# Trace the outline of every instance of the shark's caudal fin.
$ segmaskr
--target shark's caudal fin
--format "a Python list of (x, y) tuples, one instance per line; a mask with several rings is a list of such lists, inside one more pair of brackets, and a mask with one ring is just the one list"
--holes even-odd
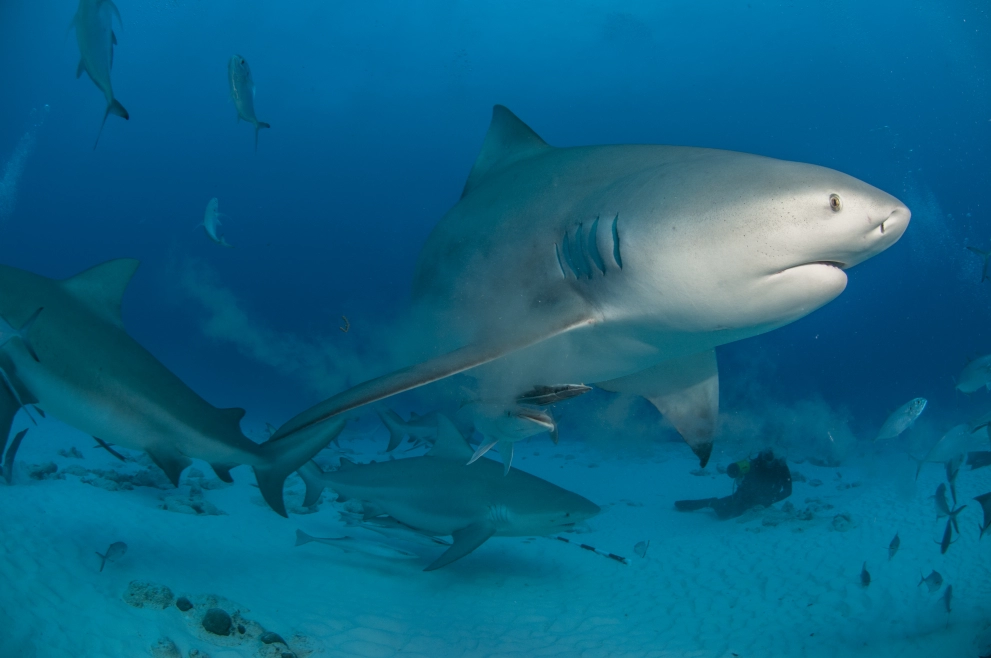
[(342, 432), (346, 420), (338, 418), (323, 426), (311, 427), (292, 436), (280, 439), (271, 439), (260, 446), (264, 463), (253, 467), (260, 491), (268, 504), (280, 515), (287, 517), (283, 496), (284, 481), (289, 474), (300, 469)]
[(8, 485), (12, 483), (13, 464), (16, 453), (24, 437), (27, 433), (29, 429), (23, 429), (14, 438), (4, 456), (2, 471), (3, 471), (3, 476)]
[(314, 541), (314, 537), (311, 536), (299, 529), (296, 529), (296, 538), (294, 546), (297, 547)]
[(323, 479), (323, 472), (317, 464), (311, 460), (306, 463), (298, 469), (297, 473), (303, 479), (305, 486), (305, 495), (303, 505), (305, 507), (310, 507), (314, 505), (318, 502), (323, 491), (326, 486)]
[(271, 128), (270, 124), (265, 122), (257, 121), (255, 124), (255, 152), (257, 152), (258, 142), (258, 134), (260, 129), (265, 128)]
[(407, 434), (406, 427), (407, 423), (395, 412), (387, 409), (386, 411), (379, 413), (379, 417), (389, 432), (390, 436), (389, 442), (386, 451), (390, 452), (399, 446)]
[(113, 98), (106, 108), (96, 140), (94, 143), (93, 150), (97, 148), (99, 140), (101, 136), (108, 116), (112, 114), (119, 116), (126, 120), (129, 120), (129, 114), (119, 101)]

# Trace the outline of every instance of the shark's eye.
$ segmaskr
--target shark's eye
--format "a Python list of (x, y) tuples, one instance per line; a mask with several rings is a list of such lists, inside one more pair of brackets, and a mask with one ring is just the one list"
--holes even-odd
[(832, 193), (829, 198), (829, 206), (833, 212), (839, 212), (842, 208), (842, 200), (838, 194)]

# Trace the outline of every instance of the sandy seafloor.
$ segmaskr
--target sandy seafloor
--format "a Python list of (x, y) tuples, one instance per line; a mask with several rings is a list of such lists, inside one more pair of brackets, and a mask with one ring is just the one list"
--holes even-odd
[[(176, 656), (151, 647), (169, 637), (182, 655), (218, 658), (280, 656), (284, 647), (258, 641), (262, 629), (279, 633), (300, 656), (792, 656), (975, 657), (991, 650), (991, 536), (978, 540), (979, 506), (970, 498), (991, 490), (991, 468), (960, 472), (961, 535), (943, 556), (938, 546), (946, 520), (937, 521), (931, 495), (945, 476), (942, 466), (927, 464), (917, 484), (912, 482), (915, 465), (895, 450), (864, 455), (839, 468), (790, 464), (807, 482), (796, 482), (791, 500), (796, 510), (815, 509), (811, 521), (777, 509), (722, 523), (708, 512), (681, 514), (672, 510), (673, 499), (728, 494), (732, 482), (713, 467), (737, 455), (716, 456), (704, 475), (691, 475), (697, 464), (684, 444), (657, 445), (650, 458), (617, 457), (564, 440), (557, 446), (540, 437), (518, 447), (516, 466), (588, 497), (604, 508), (582, 533), (568, 537), (629, 558), (628, 566), (552, 539), (494, 538), (463, 560), (433, 573), (420, 571), (443, 549), (421, 548), (422, 560), (395, 560), (345, 552), (320, 544), (293, 547), (297, 527), (317, 536), (343, 535), (335, 504), (326, 493), (316, 513), (280, 518), (263, 504), (247, 468), (234, 469), (235, 485), (221, 486), (204, 463), (185, 473), (180, 490), (142, 486), (116, 491), (95, 473), (32, 480), (28, 465), (54, 462), (61, 472), (106, 469), (137, 473), (147, 458), (122, 465), (81, 434), (49, 419), (30, 431), (20, 451), (14, 486), (0, 485), (0, 657)], [(135, 608), (122, 598), (132, 580), (160, 584), (197, 604), (192, 610)], [(203, 632), (199, 619), (209, 604), (237, 614), (247, 631), (225, 639)], [(162, 509), (163, 499), (190, 500), (191, 484), (202, 489), (201, 511), (213, 505), (225, 515), (195, 515)], [(341, 445), (358, 459), (380, 458), (386, 435), (357, 439), (344, 434)], [(96, 554), (116, 540), (128, 543), (127, 554), (100, 573)], [(933, 568), (944, 575), (944, 587), (933, 595), (917, 582)], [(298, 508), (302, 483), (293, 475), (286, 490), (290, 506)], [(899, 553), (888, 562), (887, 547), (896, 530), (902, 539)], [(947, 613), (941, 597), (947, 584), (953, 585), (952, 612)], [(873, 578), (866, 590), (859, 582), (864, 559)], [(834, 516), (848, 513), (852, 527), (835, 529)], [(650, 539), (646, 558), (634, 555), (634, 544)], [(74, 446), (84, 458), (57, 454)], [(320, 457), (333, 462), (332, 448)]]

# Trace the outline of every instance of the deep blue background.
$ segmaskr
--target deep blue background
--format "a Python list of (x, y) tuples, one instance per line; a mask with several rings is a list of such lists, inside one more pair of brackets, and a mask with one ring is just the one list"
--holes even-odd
[[(33, 108), (51, 107), (20, 177), (14, 211), (0, 222), (0, 262), (61, 278), (116, 256), (138, 257), (144, 262), (125, 299), (125, 322), (132, 335), (217, 406), (241, 406), (279, 422), (333, 391), (340, 376), (315, 385), (307, 354), (370, 356), (352, 375), (376, 374), (383, 324), (401, 316), (418, 250), (434, 223), (457, 200), (496, 103), (504, 103), (553, 145), (629, 142), (680, 144), (738, 150), (835, 167), (897, 195), (913, 210), (912, 226), (897, 246), (851, 271), (849, 288), (838, 300), (790, 327), (720, 350), (727, 404), (755, 371), (763, 377), (761, 394), (786, 400), (817, 396), (853, 411), (855, 427), (874, 432), (888, 411), (916, 394), (930, 398), (930, 416), (958, 420), (991, 404), (985, 392), (966, 398), (951, 387), (967, 356), (991, 351), (991, 284), (980, 284), (979, 261), (963, 245), (991, 243), (988, 195), (991, 190), (991, 19), (984, 1), (650, 2), (180, 2), (122, 0), (113, 78), (116, 95), (132, 115), (128, 123), (110, 116), (97, 151), (91, 150), (105, 102), (88, 78), (74, 79), (79, 50), (66, 30), (76, 8), (70, 0), (2, 0), (0, 9), (0, 168), (30, 128)], [(257, 85), (258, 118), (271, 123), (254, 154), (251, 127), (237, 123), (226, 85), (226, 60), (236, 52), (249, 60)], [(209, 272), (210, 295), (244, 311), (244, 335), (231, 323), (205, 336), (210, 311), (188, 289), (189, 268)], [(219, 249), (193, 228), (213, 195), (229, 218), (224, 227), (234, 249)], [(336, 329), (342, 312), (353, 320), (347, 336)]]

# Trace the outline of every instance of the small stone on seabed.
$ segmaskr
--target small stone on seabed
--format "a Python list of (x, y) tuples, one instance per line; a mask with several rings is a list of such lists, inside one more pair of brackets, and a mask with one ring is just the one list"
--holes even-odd
[(281, 643), (288, 646), (284, 640), (279, 634), (272, 632), (266, 632), (259, 638), (262, 643), (266, 644)]
[(181, 611), (185, 612), (193, 608), (193, 604), (187, 597), (183, 596), (178, 598), (175, 603), (176, 607)]
[(173, 641), (167, 637), (161, 637), (151, 648), (151, 655), (155, 658), (181, 658), (181, 653)]
[(142, 608), (147, 607), (151, 608), (164, 609), (171, 605), (175, 596), (167, 586), (132, 580), (123, 596), (124, 601), (133, 607)]
[(232, 622), (229, 614), (223, 610), (218, 608), (211, 608), (205, 614), (202, 621), (202, 625), (205, 630), (216, 635), (226, 636), (230, 635)]

